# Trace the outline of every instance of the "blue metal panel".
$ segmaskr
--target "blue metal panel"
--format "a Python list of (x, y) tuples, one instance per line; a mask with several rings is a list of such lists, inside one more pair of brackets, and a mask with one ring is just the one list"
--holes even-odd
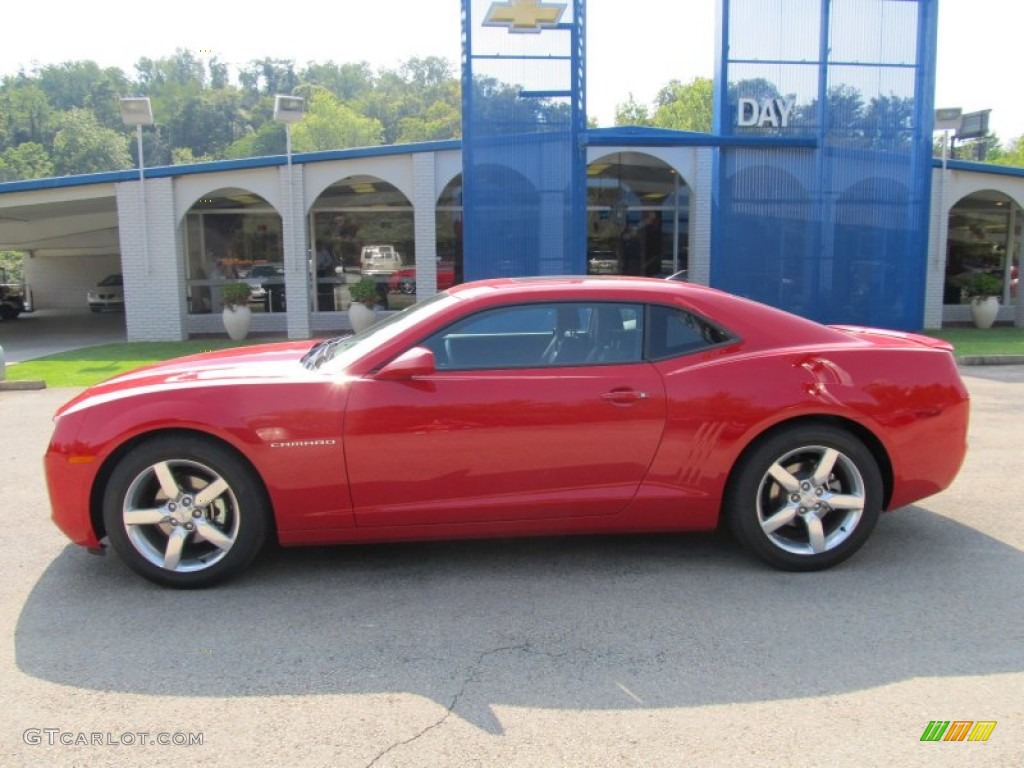
[[(779, 147), (757, 150), (724, 146), (717, 151), (713, 198), (712, 284), (826, 322), (860, 323), (907, 329), (922, 327), (931, 175), (931, 134), (934, 84), (936, 0), (721, 0), (719, 77), (716, 83), (716, 128), (721, 136), (778, 138)], [(819, 148), (806, 153), (781, 146), (782, 139), (815, 137)]]
[(582, 139), (586, 125), (584, 73), (585, 63), (584, 0), (539, 2), (463, 0), (463, 95), (464, 277), (468, 280), (507, 275), (571, 274), (585, 272), (585, 153)]

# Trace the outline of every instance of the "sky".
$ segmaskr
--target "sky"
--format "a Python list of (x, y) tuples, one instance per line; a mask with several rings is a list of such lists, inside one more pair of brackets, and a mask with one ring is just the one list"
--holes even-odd
[[(38, 3), (22, 1), (5, 4), (3, 13), (4, 41), (0, 49), (0, 77), (67, 60), (89, 59), (103, 66), (118, 66), (133, 78), (135, 62), (141, 57), (160, 58), (186, 48), (201, 57), (215, 56), (234, 66), (265, 57), (295, 60), (298, 69), (308, 61), (366, 61), (375, 69), (392, 68), (411, 57), (442, 56), (457, 64), (460, 57), (460, 0), (340, 0), (327, 4), (314, 0), (236, 3), (178, 0), (155, 15), (143, 16), (144, 3), (119, 0), (50, 0)], [(697, 76), (711, 77), (714, 63), (715, 0), (587, 0), (588, 112), (601, 126), (612, 125), (615, 107), (632, 93), (636, 102), (651, 105), (658, 90), (673, 78), (686, 82)], [(1022, 44), (1024, 4), (1005, 0), (940, 0), (936, 107), (961, 107), (965, 112), (992, 109), (990, 127), (1005, 142), (1024, 133), (1024, 95), (1017, 86), (1017, 54)]]

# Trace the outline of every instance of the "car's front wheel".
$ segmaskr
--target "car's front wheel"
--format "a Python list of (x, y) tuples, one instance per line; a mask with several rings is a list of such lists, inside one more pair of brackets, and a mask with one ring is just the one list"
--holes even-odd
[(174, 588), (197, 588), (209, 586), (238, 573), (250, 563), (264, 545), (269, 525), (269, 510), (266, 495), (250, 467), (228, 448), (199, 437), (171, 436), (152, 439), (126, 453), (112, 473), (103, 498), (104, 521), (111, 546), (129, 567), (151, 581)]
[(787, 428), (756, 444), (741, 458), (725, 496), (724, 513), (734, 533), (741, 542), (771, 565), (787, 570), (808, 571), (828, 568), (848, 558), (865, 543), (876, 523), (881, 510), (883, 485), (877, 462), (862, 442), (846, 431), (825, 425), (806, 425)]

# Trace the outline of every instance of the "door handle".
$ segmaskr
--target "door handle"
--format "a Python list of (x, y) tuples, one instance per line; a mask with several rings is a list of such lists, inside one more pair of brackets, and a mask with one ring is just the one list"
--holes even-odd
[(648, 399), (648, 393), (629, 389), (621, 389), (603, 393), (600, 399), (618, 404), (631, 404), (643, 400)]

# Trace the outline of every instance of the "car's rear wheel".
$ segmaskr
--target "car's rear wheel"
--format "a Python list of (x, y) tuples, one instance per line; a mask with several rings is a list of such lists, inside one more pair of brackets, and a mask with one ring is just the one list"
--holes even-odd
[(210, 586), (238, 573), (250, 563), (264, 545), (269, 525), (269, 508), (264, 491), (248, 465), (226, 447), (201, 438), (187, 436), (158, 437), (129, 451), (114, 469), (107, 486), (103, 504), (104, 521), (111, 546), (129, 567), (153, 582), (176, 588), (197, 588)]
[(825, 425), (808, 425), (787, 428), (754, 445), (740, 460), (725, 496), (725, 515), (734, 533), (741, 542), (771, 565), (787, 570), (810, 571), (831, 567), (848, 558), (864, 544), (876, 524), (881, 509), (883, 485), (877, 462), (861, 441), (846, 431)]

